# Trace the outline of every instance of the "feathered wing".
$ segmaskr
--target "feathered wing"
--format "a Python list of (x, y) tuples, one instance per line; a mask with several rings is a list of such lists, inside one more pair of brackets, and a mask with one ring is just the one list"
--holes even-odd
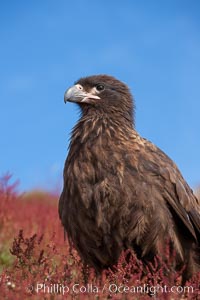
[[(198, 200), (195, 196), (190, 188), (182, 176), (176, 165), (172, 162), (170, 158), (160, 150), (157, 148), (156, 154), (159, 162), (159, 155), (162, 162), (161, 167), (167, 169), (164, 173), (161, 171), (162, 177), (163, 175), (165, 179), (164, 192), (164, 196), (167, 203), (171, 209), (177, 216), (187, 229), (195, 241), (200, 241), (200, 204)], [(163, 162), (165, 164), (162, 166)]]
[[(159, 241), (163, 240), (162, 235), (165, 233), (169, 236), (179, 256), (180, 261), (185, 262), (187, 265), (188, 278), (193, 272), (196, 265), (200, 265), (200, 257), (199, 253), (200, 241), (200, 205), (197, 199), (183, 178), (178, 169), (168, 156), (155, 146), (144, 139), (140, 139), (138, 143), (140, 149), (137, 155), (136, 161), (139, 161), (137, 179), (139, 173), (141, 178), (139, 183), (140, 200), (145, 199), (142, 207), (150, 206), (149, 212), (143, 208), (144, 212), (140, 226), (142, 229), (139, 236), (142, 236), (142, 230), (145, 232), (145, 237), (140, 242), (142, 245), (142, 256), (145, 257), (155, 253), (154, 251), (158, 250)], [(135, 165), (135, 156), (132, 160), (132, 165)], [(146, 221), (145, 216), (149, 216)], [(140, 196), (143, 192), (144, 196)], [(135, 220), (135, 212), (133, 214)], [(155, 214), (153, 217), (149, 215)], [(167, 229), (166, 233), (164, 228)]]

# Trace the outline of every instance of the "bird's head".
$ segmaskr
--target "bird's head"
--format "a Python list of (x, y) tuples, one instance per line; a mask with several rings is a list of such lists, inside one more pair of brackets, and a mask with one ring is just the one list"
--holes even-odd
[(127, 120), (134, 124), (133, 117), (134, 108), (133, 99), (130, 92), (128, 86), (113, 77), (106, 75), (95, 75), (79, 79), (76, 83), (65, 92), (64, 99), (65, 103), (68, 101), (77, 103), (82, 109), (83, 113), (95, 110), (98, 113), (112, 115), (124, 117)]

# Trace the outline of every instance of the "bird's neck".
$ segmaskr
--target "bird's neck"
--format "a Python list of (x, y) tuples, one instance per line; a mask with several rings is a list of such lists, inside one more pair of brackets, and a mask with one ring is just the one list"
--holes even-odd
[(134, 128), (133, 121), (128, 118), (120, 114), (116, 114), (112, 115), (98, 112), (91, 113), (83, 114), (76, 126), (74, 128), (72, 133), (71, 142), (79, 143), (83, 143), (88, 142), (95, 143), (99, 139), (103, 139), (105, 143), (109, 143), (113, 141), (130, 140), (130, 138), (133, 134), (137, 134)]
[(126, 111), (126, 112), (122, 109), (115, 107), (108, 107), (108, 106), (105, 108), (101, 106), (94, 106), (96, 107), (86, 105), (81, 107), (82, 113), (82, 119), (92, 119), (90, 118), (105, 120), (108, 124), (110, 123), (114, 123), (119, 124), (122, 126), (129, 127), (133, 129), (134, 125), (134, 112), (132, 111)]

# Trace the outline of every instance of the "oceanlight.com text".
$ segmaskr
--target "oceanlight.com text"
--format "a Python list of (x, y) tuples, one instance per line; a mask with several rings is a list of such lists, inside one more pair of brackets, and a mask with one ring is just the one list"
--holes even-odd
[(137, 286), (119, 285), (113, 284), (115, 283), (105, 284), (102, 288), (92, 284), (88, 284), (84, 285), (83, 284), (75, 283), (69, 286), (62, 284), (55, 284), (37, 283), (35, 287), (29, 287), (30, 290), (35, 290), (36, 293), (49, 294), (63, 294), (61, 295), (70, 294), (85, 294), (83, 293), (101, 294), (107, 293), (114, 294), (145, 294), (145, 293), (151, 296), (164, 293), (179, 294), (186, 293), (191, 294), (197, 291), (192, 286), (171, 286), (163, 285), (165, 286), (158, 285), (152, 286), (145, 284)]

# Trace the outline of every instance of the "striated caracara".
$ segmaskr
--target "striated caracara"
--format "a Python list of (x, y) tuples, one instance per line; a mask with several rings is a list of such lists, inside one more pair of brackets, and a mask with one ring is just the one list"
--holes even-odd
[(164, 246), (168, 239), (176, 253), (175, 260), (175, 269), (185, 265), (184, 281), (191, 277), (200, 268), (200, 205), (190, 188), (183, 178), (177, 167), (169, 157), (153, 144), (140, 136), (134, 128), (134, 103), (128, 88), (125, 84), (110, 76), (104, 75), (97, 75), (79, 79), (66, 93), (63, 100), (77, 103), (81, 109), (81, 117), (73, 130), (69, 150), (64, 169), (64, 186), (59, 202), (59, 216), (70, 240), (77, 250), (84, 261), (99, 271), (116, 264), (122, 249), (133, 249), (139, 259), (146, 263), (151, 262), (156, 254), (162, 255)]

